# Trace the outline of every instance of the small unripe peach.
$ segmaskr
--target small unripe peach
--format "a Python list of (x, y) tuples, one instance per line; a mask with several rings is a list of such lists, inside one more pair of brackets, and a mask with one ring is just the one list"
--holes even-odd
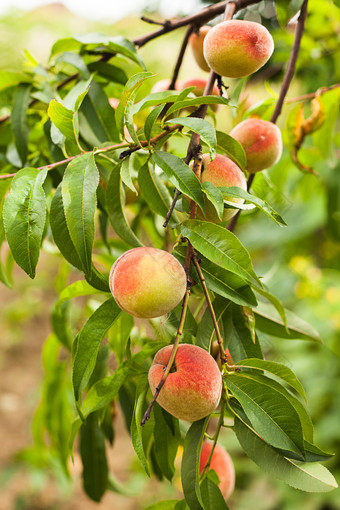
[(269, 168), (273, 165), (280, 159), (282, 152), (282, 142), (281, 131), (274, 123), (260, 119), (254, 118), (250, 118), (243, 121), (233, 128), (230, 135), (236, 139), (243, 147), (247, 157), (247, 164), (246, 168), (249, 173), (255, 173), (264, 169)]
[[(246, 191), (247, 189), (247, 181), (241, 169), (230, 159), (225, 156), (218, 154), (212, 162), (209, 154), (204, 154), (203, 156), (201, 170), (201, 182), (210, 182), (217, 187), (229, 187), (236, 186), (241, 188)], [(205, 203), (206, 213), (205, 220), (216, 223), (221, 221), (218, 216), (214, 207), (205, 197)], [(222, 221), (227, 221), (233, 217), (237, 212), (237, 209), (229, 208), (225, 207), (223, 215)], [(241, 198), (228, 197), (225, 193), (224, 199), (237, 204), (242, 204), (245, 200)], [(203, 220), (204, 218), (203, 214), (199, 208), (198, 214)], [(191, 163), (189, 167), (193, 168), (193, 163)]]
[(186, 291), (187, 281), (184, 269), (175, 257), (166, 251), (149, 247), (138, 247), (127, 251), (116, 260), (110, 272), (109, 283), (112, 294), (118, 305), (122, 310), (138, 318), (153, 318), (161, 316), (169, 312), (181, 301)]
[[(202, 348), (191, 344), (179, 344), (173, 367), (159, 393), (157, 401), (164, 409), (177, 418), (190, 421), (196, 421), (212, 413), (219, 404), (222, 388), (222, 377), (218, 367), (212, 356)], [(154, 359), (148, 374), (151, 391), (154, 394), (170, 358), (173, 346), (169, 345), (159, 350)]]
[[(193, 78), (182, 82), (181, 88), (183, 89), (194, 86), (193, 94), (198, 97), (203, 96), (204, 91), (207, 83), (207, 80), (200, 78)], [(215, 84), (214, 86), (211, 95), (213, 95), (220, 96), (220, 92), (217, 86)], [(210, 104), (211, 108), (216, 112), (218, 108), (218, 104)]]
[(204, 56), (210, 68), (218, 74), (222, 76), (233, 78), (243, 77), (252, 74), (264, 65), (270, 57), (274, 48), (273, 38), (266, 28), (260, 24), (255, 22), (240, 20), (227, 20), (218, 24), (207, 33), (204, 40)]
[(205, 59), (203, 53), (203, 45), (205, 37), (208, 32), (212, 27), (206, 25), (201, 27), (197, 33), (195, 32), (190, 35), (189, 42), (195, 59), (199, 67), (206, 72), (210, 72), (210, 68)]
[[(220, 446), (216, 444), (210, 463), (210, 469), (215, 470), (220, 480), (219, 487), (223, 496), (227, 500), (231, 495), (235, 486), (235, 472), (232, 460), (229, 454)], [(202, 445), (199, 468), (199, 473), (201, 474), (208, 460), (213, 444), (204, 441)]]

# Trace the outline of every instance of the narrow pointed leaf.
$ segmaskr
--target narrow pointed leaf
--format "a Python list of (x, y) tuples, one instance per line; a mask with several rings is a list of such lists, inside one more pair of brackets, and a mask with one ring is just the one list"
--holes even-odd
[(155, 151), (153, 155), (153, 159), (158, 166), (162, 169), (174, 186), (197, 203), (205, 213), (204, 195), (202, 191), (200, 182), (192, 170), (179, 158), (173, 154), (161, 151)]
[(235, 375), (229, 374), (225, 378), (225, 382), (228, 388), (239, 401), (257, 433), (267, 442), (275, 447), (290, 450), (302, 456), (304, 448), (301, 423), (298, 414), (287, 398), (278, 391), (242, 374)]
[(84, 488), (89, 497), (98, 503), (106, 491), (108, 480), (108, 468), (106, 456), (105, 441), (103, 433), (98, 424), (98, 416), (92, 413), (82, 425), (80, 429), (80, 450), (83, 466), (83, 480)]
[(165, 105), (158, 105), (152, 110), (146, 119), (144, 125), (144, 134), (147, 141), (149, 142), (152, 134), (152, 130), (157, 120), (159, 115), (163, 109)]
[(209, 260), (217, 265), (238, 275), (250, 283), (254, 280), (260, 282), (254, 271), (248, 251), (237, 238), (236, 236), (221, 226), (209, 222), (194, 220), (188, 220), (181, 226), (182, 235), (190, 240), (193, 246)]
[(131, 438), (134, 449), (147, 475), (150, 476), (150, 473), (147, 461), (144, 443), (143, 440), (143, 427), (141, 426), (141, 422), (144, 412), (144, 405), (147, 392), (149, 388), (148, 378), (143, 375), (137, 381), (136, 397), (130, 432), (131, 432)]
[(11, 122), (14, 135), (16, 148), (21, 160), (22, 166), (25, 165), (28, 152), (27, 146), (28, 138), (27, 111), (30, 99), (30, 84), (21, 83), (17, 87), (14, 94), (14, 101), (11, 116)]
[(254, 310), (256, 317), (256, 325), (259, 330), (267, 334), (281, 338), (290, 339), (312, 340), (317, 342), (322, 343), (319, 333), (309, 324), (289, 310), (285, 309), (285, 313), (287, 318), (287, 324), (286, 328), (281, 318), (278, 314), (277, 310), (269, 303), (259, 302), (258, 305)]
[(144, 246), (143, 245), (131, 229), (127, 221), (124, 210), (125, 200), (125, 196), (120, 173), (120, 165), (116, 165), (111, 172), (106, 192), (106, 204), (111, 224), (118, 236), (130, 245), (134, 247)]
[(266, 472), (276, 477), (297, 489), (309, 492), (328, 492), (338, 488), (336, 481), (330, 472), (323, 466), (317, 463), (305, 463), (286, 458), (281, 455), (273, 448), (265, 443), (237, 418), (235, 420), (235, 431), (241, 446), (249, 457), (260, 467)]
[(216, 155), (216, 145), (217, 143), (215, 130), (213, 126), (206, 120), (193, 117), (179, 117), (166, 121), (166, 124), (179, 124), (184, 126), (199, 134), (203, 141), (205, 141), (209, 147), (212, 156)]
[(107, 331), (114, 323), (120, 315), (121, 310), (112, 297), (106, 301), (93, 313), (77, 336), (77, 348), (74, 356), (73, 369), (73, 384), (75, 399), (78, 400), (81, 392), (87, 384), (94, 369), (100, 345)]
[(223, 153), (231, 159), (243, 170), (245, 169), (247, 160), (246, 161), (246, 156), (244, 150), (242, 146), (239, 142), (229, 135), (223, 132), (217, 130), (216, 132), (217, 144), (216, 148), (222, 153)]
[(262, 360), (255, 358), (250, 359), (245, 359), (236, 364), (258, 370), (263, 370), (276, 376), (282, 380), (286, 382), (300, 394), (306, 402), (306, 397), (304, 389), (302, 385), (292, 370), (288, 367), (284, 365), (277, 363), (273, 361)]
[(72, 161), (66, 168), (62, 184), (62, 196), (66, 221), (70, 236), (82, 265), (82, 268), (86, 275), (91, 275), (92, 266), (91, 264), (92, 250), (94, 239), (94, 216), (96, 211), (97, 201), (96, 192), (99, 182), (99, 173), (96, 166), (93, 153), (88, 153), (80, 156)]
[[(138, 173), (138, 183), (144, 198), (151, 209), (157, 214), (165, 218), (170, 207), (172, 199), (169, 192), (165, 185), (153, 169), (151, 165), (147, 162), (140, 169)], [(174, 211), (169, 223), (171, 227), (179, 221)]]
[(192, 423), (188, 431), (184, 440), (184, 448), (181, 469), (181, 478), (184, 495), (190, 510), (204, 510), (204, 504), (201, 496), (199, 484), (199, 466), (200, 454), (204, 435), (208, 422), (208, 418), (205, 418)]
[(13, 179), (10, 191), (4, 202), (3, 211), (3, 219), (7, 240), (14, 258), (18, 265), (32, 278), (34, 278), (40, 250), (46, 219), (46, 198), (43, 186), (47, 173), (46, 169), (42, 170), (38, 170), (34, 168), (24, 168), (17, 173)]
[[(212, 340), (215, 334), (214, 325), (210, 313), (209, 309), (207, 308), (203, 315), (202, 319), (200, 321), (197, 332), (196, 343), (199, 346), (210, 352), (210, 348)], [(213, 303), (214, 310), (217, 321), (219, 321), (226, 310), (231, 306), (231, 302), (228, 300), (217, 296)]]

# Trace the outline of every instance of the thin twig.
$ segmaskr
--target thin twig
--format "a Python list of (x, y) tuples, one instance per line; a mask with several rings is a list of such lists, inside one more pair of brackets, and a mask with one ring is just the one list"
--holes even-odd
[[(228, 0), (206, 7), (196, 14), (184, 17), (178, 20), (169, 21), (167, 25), (153, 32), (140, 37), (133, 40), (134, 44), (139, 47), (158, 37), (177, 29), (190, 24), (194, 24), (199, 26), (206, 23), (225, 11), (227, 4), (232, 3)], [(235, 0), (234, 3), (236, 12), (250, 5), (258, 3), (262, 0)]]
[(330, 91), (340, 87), (340, 83), (338, 83), (328, 87), (322, 87), (316, 91), (308, 94), (306, 94), (291, 98), (286, 98), (284, 101), (285, 104), (288, 104), (296, 102), (304, 101), (306, 100), (315, 98), (317, 96), (322, 95)]
[(220, 357), (222, 365), (227, 362), (227, 357), (224, 349), (223, 340), (219, 328), (215, 313), (210, 297), (208, 289), (206, 285), (204, 276), (197, 258), (196, 254), (194, 253), (192, 260), (194, 264), (198, 274), (199, 278), (207, 303), (209, 310), (213, 323), (216, 335), (217, 341), (219, 347)]
[(151, 24), (153, 24), (165, 27), (166, 26), (169, 24), (169, 20), (167, 20), (164, 22), (160, 22), (152, 19), (145, 16), (142, 16), (140, 19), (145, 22)]
[(156, 390), (150, 403), (141, 421), (141, 426), (144, 426), (147, 420), (149, 420), (151, 411), (166, 380), (170, 372), (173, 365), (180, 340), (183, 331), (190, 292), (190, 288), (188, 287), (185, 294), (182, 305), (182, 310), (178, 328), (176, 336), (171, 353), (168, 363), (160, 381), (157, 386)]
[(290, 56), (284, 77), (281, 87), (279, 97), (276, 104), (273, 114), (271, 118), (271, 122), (276, 123), (277, 120), (281, 112), (284, 101), (295, 72), (296, 64), (299, 52), (306, 19), (307, 13), (308, 0), (304, 0), (304, 1), (301, 7), (300, 13), (297, 24), (294, 41)]

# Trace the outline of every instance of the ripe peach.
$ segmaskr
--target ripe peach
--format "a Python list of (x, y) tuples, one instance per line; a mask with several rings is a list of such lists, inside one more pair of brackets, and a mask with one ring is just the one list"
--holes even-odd
[(254, 173), (272, 166), (280, 159), (282, 152), (282, 142), (281, 131), (276, 125), (271, 122), (255, 118), (249, 118), (236, 125), (230, 133), (244, 148), (247, 158), (247, 166), (246, 168), (249, 173)]
[(187, 280), (184, 269), (175, 257), (166, 251), (150, 247), (138, 247), (127, 251), (116, 260), (112, 267), (109, 278), (109, 283), (112, 294), (118, 305), (122, 310), (138, 318), (153, 318), (161, 316), (172, 310), (182, 299), (186, 291)]
[[(220, 446), (216, 444), (210, 463), (210, 469), (215, 470), (220, 480), (219, 487), (223, 496), (227, 500), (231, 495), (234, 489), (235, 483), (235, 472), (232, 460), (229, 454)], [(199, 473), (201, 474), (208, 460), (213, 444), (204, 441), (202, 445), (199, 468)]]
[[(172, 415), (180, 419), (191, 421), (196, 421), (212, 413), (219, 404), (222, 388), (222, 378), (218, 367), (212, 356), (202, 348), (191, 344), (180, 344), (178, 348), (172, 369), (160, 391), (157, 402)], [(170, 358), (173, 346), (168, 345), (157, 352), (149, 371), (149, 382), (152, 393), (154, 394)]]
[[(198, 97), (203, 95), (207, 81), (207, 80), (200, 78), (192, 78), (194, 79), (187, 80), (183, 82), (182, 83), (181, 88), (182, 90), (189, 87), (195, 87), (194, 91), (193, 89), (193, 94)], [(215, 84), (212, 91), (212, 95), (220, 96), (220, 92), (217, 86)], [(216, 112), (218, 108), (218, 104), (210, 104), (211, 108)]]
[[(241, 169), (231, 160), (225, 156), (218, 154), (212, 162), (209, 154), (204, 154), (203, 157), (201, 171), (201, 182), (210, 182), (219, 187), (228, 187), (237, 186), (247, 191), (247, 181)], [(216, 223), (221, 221), (219, 218), (213, 205), (205, 198), (206, 215), (205, 220)], [(237, 213), (237, 209), (225, 208), (224, 211), (222, 221), (227, 221), (233, 217)], [(237, 204), (242, 204), (245, 199), (229, 197), (224, 194), (224, 199)], [(204, 219), (203, 213), (199, 210), (197, 215)], [(189, 165), (193, 168), (193, 162)]]
[(189, 42), (195, 59), (199, 67), (206, 72), (210, 72), (210, 68), (205, 59), (203, 53), (203, 45), (205, 37), (208, 32), (212, 27), (206, 25), (201, 27), (197, 33), (195, 32), (190, 35)]
[(226, 77), (237, 78), (252, 74), (264, 65), (270, 57), (274, 48), (273, 38), (266, 28), (260, 24), (255, 22), (240, 20), (227, 20), (218, 24), (209, 31), (206, 35), (203, 46), (204, 56), (210, 68), (218, 74)]

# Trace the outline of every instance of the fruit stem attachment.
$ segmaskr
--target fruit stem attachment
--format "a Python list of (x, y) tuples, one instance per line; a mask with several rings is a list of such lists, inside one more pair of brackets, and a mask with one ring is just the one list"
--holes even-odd
[(150, 419), (150, 415), (151, 411), (166, 380), (170, 372), (172, 367), (175, 360), (176, 355), (181, 336), (183, 332), (184, 325), (188, 304), (190, 293), (190, 288), (187, 288), (184, 298), (183, 297), (182, 310), (176, 336), (168, 363), (160, 381), (156, 388), (155, 393), (141, 421), (141, 426), (144, 426), (146, 422)]
[(227, 358), (226, 353), (224, 349), (223, 340), (221, 335), (216, 317), (212, 303), (210, 297), (209, 292), (206, 285), (204, 276), (198, 261), (195, 252), (192, 257), (192, 260), (194, 264), (200, 280), (207, 303), (214, 327), (218, 344), (220, 355), (221, 364), (223, 365), (227, 362)]

